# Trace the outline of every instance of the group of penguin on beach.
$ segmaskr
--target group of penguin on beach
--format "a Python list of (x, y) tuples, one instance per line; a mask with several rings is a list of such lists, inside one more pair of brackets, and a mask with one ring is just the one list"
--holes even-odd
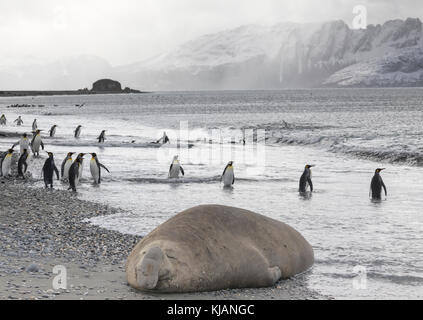
[[(54, 162), (54, 156), (52, 152), (47, 152), (48, 157), (44, 164), (42, 170), (44, 181), (46, 188), (53, 188), (53, 177), (55, 172), (58, 181), (62, 176), (62, 181), (69, 181), (69, 188), (76, 192), (76, 188), (82, 175), (84, 156), (87, 153), (79, 153), (75, 160), (71, 159), (75, 152), (69, 152), (66, 156), (61, 165), (60, 176), (57, 168)], [(30, 146), (35, 157), (39, 157), (40, 147), (44, 150), (44, 144), (41, 138), (41, 130), (39, 129), (35, 118), (32, 125), (33, 133), (33, 137), (31, 143), (26, 133), (23, 134), (20, 140), (13, 145), (0, 159), (0, 176), (5, 176), (10, 175), (11, 169), (11, 161), (15, 146), (20, 144), (20, 156), (18, 162), (18, 177), (25, 178), (25, 174), (28, 166), (26, 161), (29, 155), (28, 151)], [(387, 197), (387, 189), (380, 174), (385, 168), (377, 168), (371, 182), (369, 195), (374, 200), (380, 200), (382, 197), (382, 188)], [(304, 195), (313, 192), (312, 174), (311, 169), (314, 165), (306, 164), (299, 181), (299, 193)], [(106, 166), (100, 163), (96, 153), (89, 153), (92, 156), (90, 164), (90, 171), (96, 185), (101, 183), (101, 168), (110, 173)], [(230, 187), (235, 183), (235, 176), (234, 172), (233, 161), (229, 161), (224, 170), (220, 179), (225, 188)], [(180, 172), (184, 177), (185, 173), (176, 154), (174, 157), (169, 169), (168, 178), (173, 179), (179, 178)], [(164, 131), (163, 136), (155, 143), (171, 143)], [(106, 130), (103, 130), (97, 139), (99, 143), (105, 142), (105, 134)], [(82, 126), (78, 125), (74, 132), (74, 137), (79, 139)], [(53, 125), (49, 131), (50, 138), (55, 136), (57, 125)], [(23, 123), (20, 115), (14, 122), (19, 126)], [(5, 118), (3, 114), (0, 119)]]

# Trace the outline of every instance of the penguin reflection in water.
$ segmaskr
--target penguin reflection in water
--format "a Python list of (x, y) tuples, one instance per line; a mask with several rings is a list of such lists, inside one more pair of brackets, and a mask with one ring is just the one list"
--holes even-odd
[(224, 184), (224, 188), (231, 188), (235, 181), (234, 170), (233, 165), (233, 161), (230, 161), (225, 168), (221, 177), (221, 182), (222, 180)]
[(306, 165), (303, 173), (300, 179), (299, 184), (299, 191), (301, 194), (305, 194), (308, 190), (309, 187), (310, 189), (310, 196), (313, 191), (313, 187), (312, 178), (311, 168), (315, 166), (313, 165)]
[(48, 185), (50, 185), (50, 188), (53, 188), (53, 174), (55, 173), (58, 181), (60, 179), (59, 174), (59, 172), (54, 162), (54, 158), (53, 153), (49, 152), (47, 152), (48, 156), (49, 156), (47, 160), (46, 160), (42, 169), (44, 178), (45, 187), (48, 188)]
[(170, 166), (169, 171), (168, 177), (171, 178), (179, 178), (179, 172), (183, 173), (182, 174), (183, 177), (184, 175), (184, 171), (178, 160), (178, 156), (174, 156), (172, 163)]
[(101, 168), (104, 168), (109, 174), (110, 172), (104, 165), (100, 163), (96, 154), (97, 153), (91, 153), (92, 157), (90, 164), (90, 171), (96, 185), (101, 183)]
[(384, 189), (385, 197), (387, 197), (387, 190), (382, 178), (380, 174), (381, 171), (385, 170), (385, 168), (377, 168), (373, 177), (371, 181), (370, 190), (372, 200), (381, 200), (382, 196), (382, 188)]

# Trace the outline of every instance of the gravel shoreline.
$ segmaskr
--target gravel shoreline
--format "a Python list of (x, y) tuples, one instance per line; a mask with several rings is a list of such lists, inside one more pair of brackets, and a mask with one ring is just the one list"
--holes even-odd
[[(325, 299), (329, 298), (308, 289), (305, 284), (307, 273), (290, 280), (282, 281), (272, 288), (226, 290), (215, 292), (184, 294), (147, 294), (136, 291), (127, 285), (125, 273), (126, 258), (134, 246), (142, 237), (123, 234), (115, 231), (107, 230), (83, 221), (85, 219), (100, 215), (115, 214), (118, 210), (108, 206), (78, 199), (76, 194), (60, 190), (29, 187), (29, 182), (0, 178), (0, 299), (166, 299)], [(68, 284), (67, 289), (54, 290), (52, 286), (54, 276), (52, 270), (55, 265), (62, 265), (66, 267)]]

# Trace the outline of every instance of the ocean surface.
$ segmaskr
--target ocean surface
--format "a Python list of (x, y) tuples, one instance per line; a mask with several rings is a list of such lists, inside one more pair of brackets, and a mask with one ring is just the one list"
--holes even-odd
[[(145, 235), (178, 212), (199, 204), (219, 204), (245, 208), (282, 221), (297, 229), (314, 247), (316, 264), (307, 274), (304, 285), (323, 294), (345, 299), (423, 299), (423, 89), (316, 89), (311, 90), (192, 92), (161, 92), (149, 94), (31, 97), (0, 98), (0, 110), (8, 119), (8, 126), (0, 126), (0, 131), (31, 132), (32, 121), (36, 117), (43, 134), (46, 150), (54, 152), (58, 168), (67, 152), (95, 152), (111, 173), (103, 172), (101, 186), (92, 185), (89, 168), (90, 155), (86, 156), (82, 181), (78, 188), (78, 197), (103, 203), (123, 209), (119, 214), (90, 219), (91, 223), (125, 233)], [(378, 203), (369, 199), (370, 181), (377, 167), (387, 168), (382, 174), (389, 195)], [(312, 171), (315, 191), (309, 198), (298, 195), (298, 181), (306, 164), (316, 164)], [(236, 181), (233, 189), (224, 189), (219, 180), (226, 163), (234, 160)], [(179, 155), (186, 177), (172, 181), (166, 178), (173, 155)], [(30, 159), (29, 170), (35, 179), (39, 179), (46, 153), (42, 159)], [(0, 137), (0, 150), (4, 151), (19, 138)], [(164, 130), (169, 137), (171, 143), (163, 146), (152, 143), (162, 136)], [(103, 129), (107, 130), (105, 143), (100, 145), (95, 139)], [(47, 132), (53, 124), (58, 125), (56, 137), (50, 138)], [(77, 125), (82, 125), (81, 137), (75, 140), (73, 132)], [(20, 114), (25, 124), (19, 128), (12, 123)], [(31, 104), (30, 108), (6, 108), (14, 104)], [(56, 188), (67, 189), (68, 185), (57, 182)]]

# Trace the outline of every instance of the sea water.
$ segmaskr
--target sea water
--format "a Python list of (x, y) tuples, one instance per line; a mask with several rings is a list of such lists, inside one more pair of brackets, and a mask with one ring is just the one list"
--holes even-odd
[[(308, 90), (203, 92), (161, 92), (148, 94), (27, 97), (0, 98), (0, 112), (7, 116), (8, 122), (0, 131), (30, 132), (33, 119), (37, 117), (47, 151), (53, 151), (58, 168), (67, 152), (96, 152), (100, 161), (110, 170), (110, 174), (103, 170), (101, 186), (95, 186), (90, 178), (89, 165), (90, 155), (85, 156), (83, 177), (77, 193), (80, 198), (107, 204), (121, 209), (121, 213), (91, 219), (90, 223), (125, 233), (144, 235), (180, 211), (201, 204), (219, 204), (245, 208), (284, 222), (298, 230), (314, 246), (315, 264), (305, 277), (304, 285), (335, 298), (356, 299), (423, 298), (423, 89), (314, 89)], [(389, 195), (377, 203), (369, 199), (370, 181), (377, 167), (387, 168), (382, 174)], [(314, 191), (310, 197), (298, 195), (298, 181), (306, 164), (312, 164)], [(225, 189), (220, 182), (220, 176), (229, 160), (234, 160), (236, 181), (233, 188)], [(170, 181), (167, 176), (174, 155), (178, 155), (186, 177)], [(28, 169), (36, 180), (41, 178), (41, 170), (46, 154), (40, 159), (30, 158)], [(0, 150), (4, 151), (19, 138), (0, 138)], [(163, 146), (153, 143), (163, 135), (165, 130), (171, 142)], [(34, 104), (33, 108), (6, 108), (15, 103)], [(106, 143), (100, 144), (95, 140), (102, 130), (106, 130)], [(47, 132), (53, 124), (58, 125), (56, 136), (50, 139)], [(21, 114), (25, 124), (20, 128), (11, 123)], [(75, 140), (73, 132), (78, 125), (82, 125), (81, 137)], [(66, 184), (56, 183), (57, 189), (68, 189)], [(40, 179), (37, 186), (43, 185)]]

